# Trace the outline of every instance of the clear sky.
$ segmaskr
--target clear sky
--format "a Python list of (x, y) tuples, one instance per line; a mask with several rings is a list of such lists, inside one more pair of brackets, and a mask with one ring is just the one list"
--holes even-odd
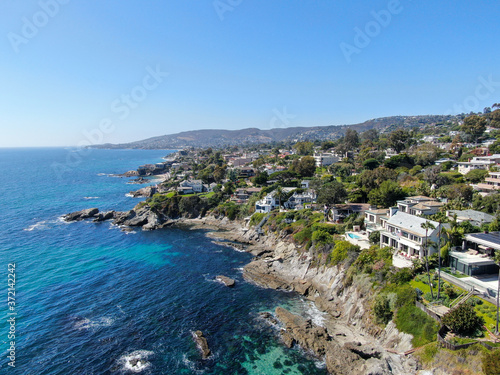
[(61, 146), (100, 142), (128, 142), (154, 136), (204, 128), (237, 129), (252, 127), (267, 129), (274, 127), (351, 124), (382, 116), (455, 113), (477, 111), (500, 100), (500, 51), (498, 47), (500, 2), (493, 0), (363, 0), (105, 0), (5, 0), (0, 3), (0, 147), (37, 146)]

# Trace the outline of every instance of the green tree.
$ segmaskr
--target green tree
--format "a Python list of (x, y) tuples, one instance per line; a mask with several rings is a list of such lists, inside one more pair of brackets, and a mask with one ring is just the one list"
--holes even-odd
[(498, 249), (495, 253), (495, 257), (494, 258), (496, 263), (499, 267), (499, 273), (497, 291), (497, 302), (496, 300), (497, 307), (496, 322), (496, 326), (495, 335), (499, 335), (499, 314), (500, 303), (499, 305), (500, 299), (500, 252)]
[(365, 169), (372, 170), (376, 169), (380, 164), (378, 160), (374, 158), (369, 158), (363, 162), (363, 166)]
[(472, 115), (465, 118), (461, 129), (473, 139), (480, 137), (484, 132), (486, 130), (487, 122), (486, 118), (476, 115)]
[(389, 180), (382, 182), (378, 188), (372, 190), (368, 193), (368, 197), (369, 203), (375, 205), (386, 208), (392, 206), (399, 200), (403, 199), (405, 196), (405, 194), (397, 182), (392, 180)]
[(428, 241), (428, 230), (431, 229), (435, 229), (435, 227), (431, 222), (427, 221), (426, 222), (421, 224), (421, 227), (426, 230), (425, 231), (424, 253), (425, 257), (426, 270), (428, 277), (428, 283), (430, 287), (430, 291), (431, 293), (432, 299), (434, 299), (433, 290), (430, 275), (429, 267), (428, 254), (429, 250)]
[(346, 130), (344, 138), (344, 142), (347, 149), (348, 150), (355, 150), (359, 145), (359, 136), (357, 131), (350, 128)]
[(293, 171), (297, 173), (303, 177), (312, 177), (314, 174), (316, 169), (315, 160), (312, 156), (304, 156), (298, 161), (295, 160), (296, 164), (294, 165), (293, 166)]
[(311, 142), (297, 142), (294, 146), (295, 149), (299, 155), (311, 155), (313, 151), (314, 144)]
[(461, 303), (458, 307), (454, 308), (447, 313), (442, 317), (442, 323), (453, 330), (455, 332), (461, 335), (469, 335), (474, 334), (476, 330), (480, 330), (484, 323), (483, 318), (477, 315), (474, 309), (470, 304), (466, 303)]
[(484, 178), (490, 173), (486, 170), (479, 169), (475, 169), (470, 171), (464, 176), (466, 180), (472, 183), (478, 183), (484, 180)]
[(395, 150), (398, 154), (400, 152), (409, 146), (411, 142), (411, 137), (410, 133), (406, 130), (402, 129), (397, 129), (389, 134), (388, 139), (389, 146)]
[(337, 181), (333, 181), (328, 183), (327, 183), (320, 187), (318, 193), (317, 199), (317, 203), (322, 204), (331, 205), (343, 202), (347, 196), (347, 193), (342, 183)]

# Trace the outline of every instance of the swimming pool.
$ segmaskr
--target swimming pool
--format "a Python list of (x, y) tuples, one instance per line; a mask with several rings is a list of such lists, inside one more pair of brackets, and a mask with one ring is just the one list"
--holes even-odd
[(361, 237), (355, 234), (351, 233), (347, 233), (347, 234), (350, 238), (357, 239), (361, 239)]

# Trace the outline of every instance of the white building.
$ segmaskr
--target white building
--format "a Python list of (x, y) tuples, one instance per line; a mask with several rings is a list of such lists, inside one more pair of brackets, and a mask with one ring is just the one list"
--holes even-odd
[(310, 203), (314, 203), (316, 200), (316, 194), (312, 191), (305, 191), (307, 192), (299, 193), (294, 193), (284, 205), (286, 208), (291, 209), (298, 209), (296, 210), (304, 209), (304, 205)]
[(199, 193), (206, 191), (203, 184), (202, 180), (185, 180), (187, 181), (182, 181), (180, 184), (180, 188), (177, 190), (186, 193), (190, 192)]
[(400, 212), (408, 213), (412, 215), (418, 215), (416, 216), (425, 215), (432, 215), (437, 213), (444, 203), (438, 201), (437, 199), (424, 196), (413, 196), (401, 201), (397, 201), (397, 207)]
[(340, 161), (340, 157), (332, 153), (315, 153), (314, 156), (316, 167), (322, 167), (331, 165), (339, 161)]
[(483, 183), (478, 183), (475, 188), (481, 192), (490, 193), (500, 189), (500, 172), (489, 172), (489, 176), (485, 178), (485, 182)]
[(268, 213), (279, 206), (279, 199), (275, 196), (277, 191), (273, 191), (265, 196), (265, 197), (255, 203), (255, 212), (260, 213)]
[(395, 248), (398, 253), (407, 258), (420, 258), (424, 257), (426, 235), (426, 231), (421, 225), (427, 222), (433, 225), (436, 229), (428, 229), (427, 234), (428, 248), (429, 256), (437, 251), (437, 247), (439, 228), (440, 223), (423, 218), (398, 211), (389, 218), (385, 224), (385, 229), (381, 231), (380, 242), (380, 246), (390, 246)]
[(484, 170), (488, 169), (490, 165), (500, 164), (500, 154), (495, 154), (490, 156), (483, 156), (475, 157), (471, 160), (467, 162), (458, 162), (458, 172), (462, 174), (467, 174), (469, 171), (477, 169), (484, 169)]

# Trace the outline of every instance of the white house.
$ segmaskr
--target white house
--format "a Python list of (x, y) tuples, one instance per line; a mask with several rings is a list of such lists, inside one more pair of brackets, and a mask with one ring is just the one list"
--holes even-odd
[(458, 173), (465, 174), (472, 170), (477, 169), (488, 169), (490, 165), (500, 164), (500, 154), (493, 154), (495, 155), (473, 157), (471, 161), (465, 162), (458, 162)]
[(305, 191), (307, 192), (299, 193), (294, 193), (284, 205), (286, 208), (291, 209), (297, 209), (299, 210), (304, 208), (304, 204), (310, 203), (314, 203), (316, 199), (316, 194), (312, 191)]
[(272, 191), (272, 192), (268, 194), (263, 198), (255, 203), (255, 212), (260, 213), (268, 213), (279, 206), (279, 199), (274, 195), (276, 195), (276, 191)]
[(427, 233), (428, 249), (429, 255), (436, 252), (436, 245), (438, 241), (439, 223), (406, 213), (398, 211), (390, 217), (385, 224), (385, 229), (381, 231), (380, 242), (380, 247), (387, 246), (394, 247), (400, 254), (408, 258), (420, 258), (424, 257), (426, 235), (426, 231), (421, 225), (427, 222), (433, 225), (436, 229), (428, 229)]
[(340, 157), (332, 153), (315, 153), (314, 156), (316, 167), (319, 167), (328, 166), (340, 161)]
[(200, 193), (204, 191), (204, 186), (202, 180), (187, 180), (181, 182), (178, 191), (181, 191), (185, 193), (191, 190), (192, 192), (196, 193)]
[(437, 213), (444, 203), (438, 201), (437, 199), (424, 196), (413, 196), (405, 199), (406, 200), (397, 201), (397, 206), (399, 211), (419, 216), (422, 215), (432, 215)]
[(485, 178), (485, 182), (483, 183), (478, 183), (475, 188), (481, 192), (490, 193), (500, 189), (500, 172), (489, 172), (489, 176)]

